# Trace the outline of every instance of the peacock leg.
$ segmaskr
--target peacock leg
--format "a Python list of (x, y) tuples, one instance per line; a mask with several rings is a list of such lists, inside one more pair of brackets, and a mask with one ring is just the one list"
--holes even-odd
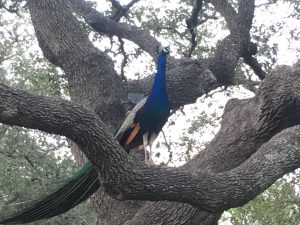
[(153, 143), (157, 137), (157, 134), (153, 132), (150, 134), (150, 138), (148, 138), (149, 154), (149, 163), (152, 165), (154, 165), (154, 163), (152, 159), (152, 147)]
[(147, 152), (147, 146), (149, 145), (148, 142), (148, 133), (145, 133), (143, 136), (143, 142), (145, 157), (145, 164), (149, 167), (150, 167), (150, 163), (147, 156), (148, 155)]

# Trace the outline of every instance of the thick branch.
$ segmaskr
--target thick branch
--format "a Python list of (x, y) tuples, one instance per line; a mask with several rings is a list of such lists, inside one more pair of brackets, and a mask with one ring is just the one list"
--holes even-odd
[[(183, 59), (175, 62), (177, 64), (168, 63), (167, 70), (167, 78), (168, 94), (171, 100), (172, 109), (176, 109), (183, 105), (194, 103), (197, 99), (197, 98), (215, 88), (220, 85), (210, 70), (206, 68), (205, 64), (201, 63), (196, 60), (188, 59)], [(127, 89), (128, 93), (132, 92), (143, 93), (144, 95), (148, 95), (153, 81), (153, 76), (150, 76), (143, 79), (128, 82)]]
[(216, 10), (220, 12), (225, 19), (227, 23), (229, 29), (232, 36), (236, 36), (237, 40), (230, 40), (233, 42), (235, 41), (240, 43), (240, 49), (239, 56), (243, 56), (245, 61), (254, 71), (258, 75), (260, 79), (264, 79), (266, 73), (262, 69), (260, 64), (258, 62), (253, 56), (257, 53), (257, 48), (256, 44), (250, 42), (250, 31), (252, 24), (252, 19), (253, 21), (255, 7), (254, 0), (244, 0), (240, 1), (238, 9), (238, 13), (234, 10), (232, 6), (226, 1), (212, 0), (212, 3), (216, 9)]
[(196, 26), (198, 22), (198, 18), (200, 11), (202, 8), (202, 0), (196, 0), (194, 3), (193, 9), (191, 15), (186, 21), (187, 24), (189, 29), (190, 29)]
[(69, 2), (75, 12), (84, 18), (87, 23), (94, 29), (98, 32), (117, 36), (132, 41), (136, 44), (142, 49), (150, 54), (154, 58), (156, 58), (156, 51), (157, 47), (160, 43), (153, 37), (147, 32), (135, 26), (117, 22), (104, 16), (99, 12), (90, 6), (86, 1), (82, 0), (75, 0)]
[[(191, 173), (182, 171), (181, 168), (177, 169), (173, 168), (167, 169), (143, 170), (143, 175), (139, 182), (133, 182), (128, 186), (122, 186), (125, 199), (160, 200), (163, 199), (173, 201), (179, 200), (185, 202), (209, 211), (216, 211), (223, 210), (243, 205), (267, 188), (279, 178), (288, 172), (292, 171), (300, 167), (300, 125), (287, 129), (276, 135), (265, 144), (242, 165), (230, 171), (217, 174), (201, 171)], [(161, 176), (165, 177), (163, 182), (158, 179)]]
[(300, 125), (300, 65), (299, 63), (291, 67), (281, 67), (267, 76), (261, 83), (255, 97), (241, 100), (235, 99), (230, 100), (226, 105), (222, 118), (222, 122), (220, 130), (210, 144), (194, 158), (185, 165), (193, 169), (207, 169), (215, 172), (219, 172), (232, 169), (237, 167), (254, 153), (275, 134), (291, 126)]
[(211, 2), (214, 6), (217, 11), (225, 18), (227, 24), (230, 31), (234, 31), (237, 25), (237, 13), (227, 0), (211, 0)]
[[(89, 158), (95, 158), (91, 161), (97, 164), (101, 169), (108, 168), (110, 163), (105, 166), (102, 162), (110, 160), (104, 160), (106, 153), (110, 154), (110, 150), (107, 147), (115, 149), (113, 158), (117, 159), (124, 158), (120, 163), (116, 161), (112, 164), (117, 164), (126, 171), (125, 166), (127, 155), (123, 149), (117, 144), (112, 135), (108, 133), (106, 127), (96, 114), (86, 109), (82, 106), (68, 101), (41, 96), (36, 96), (20, 90), (13, 90), (4, 85), (0, 84), (0, 122), (6, 124), (14, 126), (22, 126), (28, 128), (37, 129), (48, 133), (52, 133), (64, 136), (74, 141)], [(102, 150), (98, 150), (99, 146)], [(116, 177), (120, 176), (115, 174)]]
[(239, 29), (248, 33), (249, 33), (250, 30), (252, 25), (252, 21), (254, 16), (255, 5), (255, 1), (253, 0), (241, 0), (239, 5), (238, 12), (238, 17)]
[[(121, 103), (125, 96), (124, 89), (122, 81), (114, 69), (114, 64), (111, 58), (94, 46), (89, 39), (88, 36), (68, 6), (65, 1), (59, 0), (54, 1), (50, 0), (37, 1), (33, 0), (28, 0), (28, 6), (39, 44), (46, 58), (63, 69), (68, 80), (68, 85), (70, 94), (72, 101), (79, 102), (86, 107), (97, 112), (101, 119), (105, 120), (109, 125), (117, 125), (124, 112)], [(102, 107), (102, 111), (97, 109)], [(105, 113), (110, 111), (109, 115)]]
[(105, 131), (104, 125), (95, 114), (82, 107), (66, 101), (31, 95), (22, 91), (12, 90), (4, 85), (0, 85), (0, 122), (10, 125), (23, 126), (61, 135), (68, 137), (78, 144), (98, 169), (100, 173), (100, 178), (108, 193), (118, 199), (146, 200), (157, 201), (164, 200), (185, 202), (208, 211), (217, 211), (242, 205), (270, 186), (274, 181), (288, 172), (300, 167), (300, 153), (299, 149), (300, 137), (300, 126), (295, 126), (276, 135), (264, 145), (244, 163), (238, 167), (230, 171), (217, 174), (199, 170), (192, 173), (184, 168), (145, 168), (134, 165), (129, 162), (126, 154), (114, 140), (112, 136)]

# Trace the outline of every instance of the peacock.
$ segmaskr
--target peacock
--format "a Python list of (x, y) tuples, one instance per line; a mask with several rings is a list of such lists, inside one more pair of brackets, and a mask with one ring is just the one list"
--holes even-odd
[[(147, 152), (146, 148), (149, 146), (151, 151), (152, 144), (166, 122), (170, 114), (170, 102), (167, 94), (166, 81), (166, 64), (169, 51), (169, 47), (159, 47), (158, 52), (157, 70), (150, 95), (138, 102), (123, 122), (115, 136), (123, 148), (129, 153), (131, 149), (141, 146), (145, 151), (145, 163), (149, 166), (150, 163), (147, 157)], [(67, 179), (66, 183), (51, 193), (41, 198), (34, 203), (30, 207), (7, 218), (0, 220), (0, 224), (16, 224), (32, 222), (38, 220), (50, 218), (61, 214), (69, 210), (89, 198), (93, 193), (97, 191), (100, 186), (98, 179), (98, 174), (89, 160), (78, 172), (71, 177)]]

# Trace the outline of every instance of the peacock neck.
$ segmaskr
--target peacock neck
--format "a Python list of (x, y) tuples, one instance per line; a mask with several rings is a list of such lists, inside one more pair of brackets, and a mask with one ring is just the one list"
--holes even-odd
[(156, 97), (160, 98), (167, 97), (166, 84), (166, 57), (168, 57), (164, 54), (160, 53), (159, 58), (158, 56), (157, 72), (154, 79), (154, 83), (153, 84), (151, 93), (149, 97), (152, 98), (156, 98)]

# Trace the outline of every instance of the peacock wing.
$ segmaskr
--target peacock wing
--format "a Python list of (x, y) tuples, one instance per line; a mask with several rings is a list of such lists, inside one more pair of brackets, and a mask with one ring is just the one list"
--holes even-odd
[(137, 113), (144, 105), (147, 99), (147, 97), (138, 102), (132, 110), (128, 115), (120, 127), (116, 135), (116, 138), (119, 142), (121, 139), (123, 134), (129, 129), (131, 129), (134, 124), (134, 120)]

